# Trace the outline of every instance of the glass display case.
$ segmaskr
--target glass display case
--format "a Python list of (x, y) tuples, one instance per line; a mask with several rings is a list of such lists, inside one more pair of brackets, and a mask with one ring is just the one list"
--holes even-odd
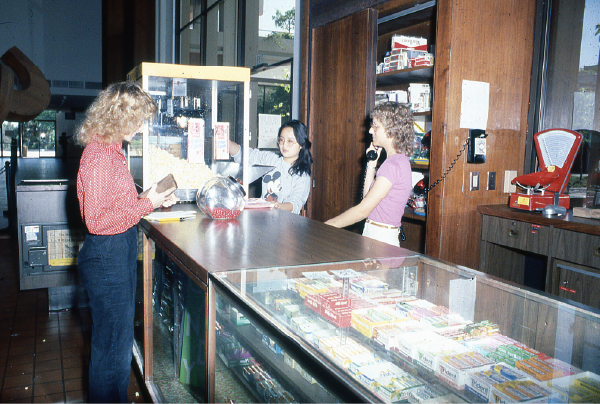
[[(481, 273), (419, 255), (404, 257), (210, 273), (208, 288), (198, 286), (182, 271), (170, 263), (173, 295), (177, 297), (172, 307), (155, 293), (154, 305), (160, 331), (155, 331), (154, 349), (166, 340), (174, 358), (167, 357), (168, 369), (175, 363), (177, 381), (154, 374), (166, 401), (205, 400), (206, 385), (217, 402), (596, 402), (600, 399), (600, 315), (598, 311), (500, 281)], [(211, 362), (208, 379), (205, 370), (194, 372), (192, 364)], [(202, 337), (213, 321), (214, 327), (213, 344)], [(155, 368), (160, 365), (159, 354), (154, 351)], [(174, 313), (169, 321), (164, 320), (165, 313)], [(168, 284), (155, 278), (155, 286)]]
[(158, 105), (159, 113), (144, 126), (142, 138), (133, 140), (128, 149), (128, 158), (132, 175), (141, 188), (145, 189), (170, 173), (174, 175), (179, 188), (175, 194), (184, 201), (194, 201), (198, 187), (216, 174), (229, 175), (243, 183), (247, 194), (248, 172), (243, 166), (230, 161), (229, 150), (229, 140), (239, 143), (245, 156), (248, 151), (249, 127), (250, 70), (246, 68), (218, 66), (213, 67), (150, 63), (143, 63), (128, 74), (128, 79), (137, 82), (151, 95)]

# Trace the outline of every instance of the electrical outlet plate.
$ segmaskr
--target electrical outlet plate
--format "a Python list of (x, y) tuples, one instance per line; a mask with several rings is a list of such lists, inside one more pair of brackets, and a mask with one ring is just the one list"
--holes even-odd
[(474, 191), (479, 190), (479, 172), (471, 172), (470, 175), (470, 191)]
[(505, 170), (504, 181), (504, 187), (503, 189), (504, 193), (512, 193), (516, 192), (516, 185), (511, 184), (512, 179), (514, 179), (517, 175), (517, 171), (515, 170)]
[(495, 190), (496, 188), (496, 172), (488, 172), (487, 175), (487, 190)]

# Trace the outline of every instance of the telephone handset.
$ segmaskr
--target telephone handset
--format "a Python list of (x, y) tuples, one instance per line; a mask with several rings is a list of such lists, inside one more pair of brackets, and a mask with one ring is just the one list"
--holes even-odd
[(376, 160), (378, 157), (377, 152), (375, 150), (371, 150), (367, 153), (366, 158), (369, 162), (370, 161)]
[(474, 164), (480, 164), (485, 163), (486, 153), (486, 139), (487, 135), (484, 130), (478, 129), (470, 129), (469, 132), (468, 144), (467, 163)]

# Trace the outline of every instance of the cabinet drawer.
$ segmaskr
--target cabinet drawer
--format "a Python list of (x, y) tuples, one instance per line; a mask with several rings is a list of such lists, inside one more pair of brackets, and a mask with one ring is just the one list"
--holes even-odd
[(597, 292), (600, 288), (600, 271), (593, 268), (573, 264), (558, 260), (554, 260), (554, 269), (558, 281), (557, 290), (557, 295), (574, 301), (582, 303), (595, 308), (600, 308), (600, 296)]
[(482, 220), (482, 240), (501, 245), (543, 255), (547, 255), (550, 241), (551, 229), (549, 226), (543, 226), (514, 220), (483, 215)]
[(553, 238), (552, 255), (556, 258), (571, 262), (596, 268), (600, 268), (600, 236), (582, 233), (561, 229), (555, 229)]

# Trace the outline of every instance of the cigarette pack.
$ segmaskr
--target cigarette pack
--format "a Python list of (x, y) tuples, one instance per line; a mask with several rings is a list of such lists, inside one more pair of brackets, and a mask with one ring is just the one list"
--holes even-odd
[(427, 38), (421, 38), (402, 35), (393, 35), (391, 41), (391, 49), (406, 48), (410, 49), (427, 51)]

